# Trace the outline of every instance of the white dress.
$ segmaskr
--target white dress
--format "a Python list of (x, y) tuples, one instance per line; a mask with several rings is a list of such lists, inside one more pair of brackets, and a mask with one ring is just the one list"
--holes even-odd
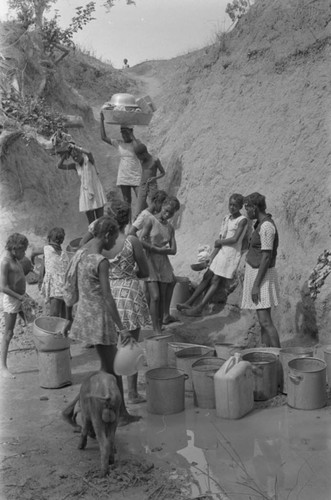
[(119, 169), (118, 167), (117, 183), (116, 181), (117, 186), (125, 185), (130, 186), (140, 186), (142, 168), (140, 162), (135, 154), (133, 142), (127, 143), (123, 141), (112, 140), (112, 145), (119, 150), (118, 151), (120, 158)]
[[(241, 255), (242, 242), (247, 230), (247, 224), (240, 236), (235, 244), (222, 246), (210, 265), (210, 269), (215, 275), (230, 279), (232, 279), (238, 267), (240, 261)], [(247, 218), (243, 215), (233, 219), (231, 215), (227, 215), (223, 220), (221, 228), (220, 238), (224, 239), (233, 237), (235, 234), (241, 221)]]
[(79, 202), (79, 212), (85, 212), (103, 207), (106, 202), (105, 194), (95, 166), (89, 160), (87, 155), (83, 153), (83, 165), (81, 166), (78, 164), (75, 165), (77, 173), (81, 180), (81, 184)]

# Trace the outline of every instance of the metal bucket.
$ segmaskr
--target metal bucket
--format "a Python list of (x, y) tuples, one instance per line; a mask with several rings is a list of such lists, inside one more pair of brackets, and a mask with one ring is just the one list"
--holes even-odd
[(280, 348), (274, 347), (257, 347), (253, 348), (245, 348), (244, 350), (240, 351), (239, 351), (241, 355), (248, 353), (255, 352), (264, 352), (270, 354), (274, 354), (277, 358), (277, 372), (278, 386), (280, 391), (283, 387), (283, 370), (280, 361)]
[(190, 292), (190, 282), (189, 278), (185, 277), (177, 277), (176, 275), (175, 280), (176, 278), (176, 284), (174, 288), (170, 305), (170, 310), (171, 314), (176, 313), (177, 313), (177, 309), (176, 306), (178, 303), (182, 303), (187, 301), (190, 297), (191, 293)]
[(217, 357), (221, 358), (222, 359), (228, 359), (236, 352), (241, 352), (245, 347), (230, 343), (215, 342), (214, 346), (215, 348)]
[(177, 413), (183, 411), (185, 407), (185, 379), (187, 378), (186, 374), (181, 371), (174, 368), (165, 367), (150, 370), (146, 372), (146, 386), (147, 410), (149, 413), (156, 414), (165, 415)]
[(168, 334), (166, 335), (158, 335), (149, 337), (145, 339), (145, 344), (146, 358), (147, 364), (149, 368), (155, 368), (168, 366), (168, 344), (173, 338), (173, 334)]
[(251, 363), (252, 367), (254, 383), (254, 401), (264, 401), (272, 398), (277, 395), (278, 385), (277, 356), (274, 354), (258, 351), (260, 352), (254, 352), (243, 354), (242, 359)]
[(175, 353), (176, 357), (176, 363), (177, 369), (181, 370), (188, 375), (188, 379), (185, 388), (187, 392), (193, 392), (192, 375), (192, 364), (198, 359), (202, 357), (211, 357), (214, 353), (214, 349), (209, 347), (199, 346), (201, 347), (191, 347), (182, 349)]
[(39, 351), (38, 354), (39, 379), (40, 387), (52, 389), (59, 388), (72, 384), (70, 360), (70, 351), (68, 347), (67, 349), (60, 350), (58, 351)]
[[(201, 344), (197, 344), (180, 342), (169, 342), (168, 345), (168, 366), (171, 367), (176, 367), (176, 352), (177, 352), (185, 348), (192, 347), (201, 347)], [(202, 347), (207, 347), (208, 349), (208, 346), (204, 346)]]
[(280, 361), (282, 370), (282, 381), (281, 392), (287, 395), (288, 391), (288, 375), (289, 371), (288, 364), (291, 360), (298, 358), (313, 357), (313, 347), (289, 347), (287, 348), (281, 348), (279, 356)]
[(62, 330), (67, 323), (67, 320), (59, 317), (46, 316), (42, 316), (34, 320), (32, 336), (36, 349), (40, 352), (58, 351), (70, 348), (70, 343), (69, 339), (61, 334)]
[(192, 364), (192, 380), (194, 391), (194, 401), (196, 405), (201, 408), (212, 409), (216, 408), (214, 376), (221, 366), (225, 363), (226, 359), (222, 359), (215, 357), (204, 357), (199, 359)]
[(289, 361), (288, 366), (289, 370), (288, 377), (288, 405), (297, 409), (311, 410), (321, 408), (326, 405), (326, 364), (323, 360), (311, 357), (304, 358), (299, 358)]

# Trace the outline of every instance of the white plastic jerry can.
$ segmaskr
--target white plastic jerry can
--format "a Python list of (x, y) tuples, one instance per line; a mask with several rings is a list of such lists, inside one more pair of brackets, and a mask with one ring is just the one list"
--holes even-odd
[(220, 417), (230, 419), (239, 419), (253, 409), (254, 403), (254, 383), (251, 363), (247, 361), (243, 361), (239, 353), (236, 353), (228, 359), (216, 373), (214, 377), (216, 408), (216, 414)]

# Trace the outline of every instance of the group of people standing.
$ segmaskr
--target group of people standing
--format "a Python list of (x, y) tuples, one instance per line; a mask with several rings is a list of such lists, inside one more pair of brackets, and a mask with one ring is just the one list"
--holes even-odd
[[(229, 213), (223, 220), (219, 237), (215, 242), (214, 249), (204, 265), (207, 269), (201, 281), (189, 299), (184, 304), (177, 304), (177, 308), (180, 313), (187, 316), (200, 316), (204, 308), (212, 298), (222, 282), (226, 288), (226, 281), (235, 276), (243, 251), (247, 249), (244, 280), (243, 286), (242, 309), (256, 310), (261, 330), (261, 342), (266, 346), (280, 347), (279, 335), (271, 317), (271, 308), (278, 305), (279, 295), (279, 287), (276, 266), (276, 261), (279, 239), (277, 229), (271, 215), (266, 212), (266, 199), (262, 194), (255, 192), (245, 197), (240, 194), (231, 195), (229, 201)], [(251, 220), (256, 220), (251, 235), (247, 235)], [(240, 209), (245, 206), (246, 216), (240, 213)], [(195, 305), (202, 295), (202, 299)]]
[[(107, 201), (95, 167), (95, 163), (91, 153), (71, 143), (57, 164), (59, 169), (75, 169), (81, 179), (79, 210), (86, 212), (89, 224), (88, 230), (81, 241), (81, 247), (70, 262), (61, 246), (65, 237), (64, 228), (52, 228), (48, 235), (48, 244), (32, 253), (31, 260), (39, 253), (44, 253), (44, 270), (41, 290), (50, 307), (50, 315), (66, 317), (68, 321), (64, 333), (89, 344), (95, 345), (101, 364), (101, 369), (114, 374), (113, 364), (118, 336), (124, 344), (131, 341), (138, 341), (140, 329), (151, 321), (154, 333), (161, 334), (163, 325), (175, 321), (169, 310), (172, 295), (176, 280), (168, 257), (177, 253), (175, 232), (170, 220), (180, 208), (178, 199), (158, 189), (157, 182), (165, 173), (160, 160), (150, 155), (145, 145), (136, 139), (130, 126), (121, 127), (122, 140), (111, 139), (106, 135), (103, 113), (101, 113), (101, 139), (118, 149), (120, 160), (117, 181), (123, 200), (115, 199)], [(202, 280), (188, 301), (176, 306), (182, 315), (199, 316), (222, 282), (231, 279), (236, 273), (247, 238), (248, 219), (256, 221), (247, 252), (242, 304), (242, 308), (256, 310), (261, 329), (262, 342), (268, 346), (279, 346), (279, 337), (271, 317), (271, 307), (278, 304), (278, 284), (275, 266), (278, 243), (278, 233), (271, 215), (266, 213), (266, 198), (257, 192), (245, 197), (235, 193), (229, 198), (229, 213), (224, 219)], [(7, 241), (6, 254), (1, 264), (1, 290), (4, 294), (5, 332), (2, 340), (1, 367), (3, 376), (11, 376), (7, 366), (8, 348), (25, 290), (24, 279), (19, 262), (28, 246), (25, 236), (16, 233)], [(142, 402), (137, 390), (137, 376), (128, 379), (129, 401), (133, 403)], [(138, 195), (137, 213), (131, 225), (132, 190)], [(73, 283), (76, 288), (76, 301), (65, 300)], [(124, 421), (128, 416), (124, 405), (122, 413)], [(247, 217), (240, 212), (245, 205)], [(123, 394), (122, 382), (118, 379), (119, 386)], [(65, 163), (71, 158), (73, 163)]]

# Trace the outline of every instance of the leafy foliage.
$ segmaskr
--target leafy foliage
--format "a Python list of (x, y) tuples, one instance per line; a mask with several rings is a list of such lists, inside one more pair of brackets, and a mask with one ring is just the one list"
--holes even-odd
[(58, 19), (61, 17), (57, 11), (53, 18), (49, 20), (45, 19), (41, 30), (45, 51), (51, 54), (53, 53), (55, 48), (58, 48), (58, 45), (63, 45), (69, 47), (74, 45), (72, 40), (74, 35), (92, 20), (96, 18), (91, 17), (95, 9), (95, 2), (91, 1), (84, 7), (80, 6), (76, 8), (76, 14), (73, 18), (68, 28), (63, 29), (59, 26)]
[(246, 14), (251, 6), (251, 0), (233, 0), (232, 3), (228, 3), (225, 11), (229, 16), (231, 19), (233, 23), (237, 21), (239, 19), (245, 14)]
[(14, 91), (12, 91), (3, 95), (1, 101), (2, 109), (8, 117), (20, 123), (20, 125), (29, 125), (35, 128), (38, 133), (46, 137), (51, 137), (56, 130), (65, 130), (65, 122), (64, 118), (61, 114), (50, 109), (45, 103), (44, 99), (37, 99), (30, 96), (25, 97)]

